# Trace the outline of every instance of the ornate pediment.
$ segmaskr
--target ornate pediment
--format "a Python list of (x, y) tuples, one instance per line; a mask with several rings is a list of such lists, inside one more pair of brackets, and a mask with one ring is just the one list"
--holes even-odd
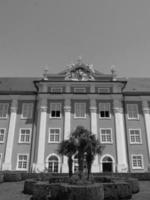
[(78, 64), (73, 64), (69, 66), (68, 67), (68, 68), (65, 75), (65, 80), (80, 81), (91, 81), (95, 80), (94, 76), (95, 72), (93, 66), (91, 65), (86, 65), (80, 61), (82, 60), (80, 58), (77, 63)]

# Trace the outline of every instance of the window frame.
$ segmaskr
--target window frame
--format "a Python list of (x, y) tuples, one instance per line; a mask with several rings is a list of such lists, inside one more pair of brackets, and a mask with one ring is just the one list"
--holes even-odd
[[(50, 119), (61, 119), (62, 117), (62, 103), (57, 103), (51, 102), (49, 105), (50, 110), (49, 108), (50, 111), (49, 116)], [(58, 117), (56, 117), (58, 116), (54, 117), (51, 115), (52, 107), (54, 106), (51, 106), (55, 104), (56, 106), (56, 104), (59, 105), (60, 108), (59, 112), (60, 110), (60, 116)], [(55, 109), (55, 111), (56, 111), (56, 110)]]
[[(20, 128), (19, 133), (19, 141), (17, 141), (21, 144), (30, 144), (31, 143), (32, 129), (33, 128)], [(29, 142), (27, 141), (21, 141), (21, 134), (22, 136), (21, 131), (23, 130), (30, 130)]]
[[(52, 144), (56, 143), (60, 143), (61, 141), (61, 128), (55, 128), (56, 127), (52, 128), (49, 128), (48, 137), (48, 143), (54, 143)], [(53, 130), (54, 129), (56, 130), (57, 129), (59, 130), (59, 141), (52, 141), (50, 140), (51, 132), (49, 131)], [(54, 137), (55, 139), (55, 136)]]
[[(139, 129), (133, 128), (135, 129), (132, 128), (128, 130), (130, 131), (129, 132), (130, 144), (142, 144), (142, 138), (141, 129)], [(136, 142), (131, 141), (131, 131), (139, 131), (140, 142), (134, 141)]]
[[(99, 119), (111, 119), (111, 103), (109, 102), (99, 102)], [(101, 117), (100, 110), (101, 112), (100, 105), (102, 104), (108, 104), (109, 110), (109, 117)], [(103, 111), (106, 112), (108, 110)]]
[[(131, 158), (132, 169), (144, 169), (144, 158), (143, 154), (133, 154), (132, 153)], [(136, 156), (141, 156), (141, 159), (142, 167), (137, 166), (133, 166), (133, 157)]]
[[(6, 116), (1, 116), (0, 114), (0, 119), (8, 119), (9, 106), (9, 103), (1, 102), (0, 101), (0, 106), (2, 104), (4, 105), (2, 106), (7, 105), (7, 111)], [(4, 109), (4, 108), (3, 107), (3, 109)], [(2, 114), (3, 114), (3, 113), (2, 112)]]
[[(17, 159), (16, 170), (21, 171), (28, 171), (29, 165), (29, 154), (27, 153), (22, 154), (24, 153), (18, 153), (17, 155)], [(27, 164), (27, 167), (25, 168), (19, 168), (18, 163), (19, 165), (19, 156), (27, 156), (27, 162), (26, 160)]]
[[(113, 139), (112, 128), (101, 128), (98, 130), (100, 130), (99, 134), (100, 132), (100, 143), (105, 144), (113, 144)], [(110, 130), (111, 141), (102, 141), (102, 130)]]
[[(33, 110), (34, 106), (33, 102), (23, 102), (22, 104), (21, 115), (21, 119), (32, 119), (33, 117)], [(25, 117), (23, 114), (24, 109), (25, 105), (28, 105), (26, 104), (31, 104), (32, 105), (31, 109), (32, 107), (32, 112), (31, 112), (29, 117)]]
[(6, 128), (0, 128), (0, 136), (1, 134), (1, 130), (4, 130), (4, 134), (3, 141), (0, 140), (0, 144), (1, 144), (5, 143), (6, 133)]
[[(86, 110), (86, 104), (88, 103), (84, 102), (75, 102), (74, 105), (74, 118), (77, 119), (86, 119), (87, 115)], [(82, 118), (80, 115), (80, 117), (76, 115), (76, 108), (77, 104), (81, 104), (85, 106), (84, 107), (85, 111), (84, 109), (85, 113), (84, 111), (84, 116)]]
[[(139, 108), (137, 103), (127, 103), (127, 116), (128, 120), (139, 120)], [(130, 110), (129, 109), (129, 105), (134, 105), (136, 107), (137, 117), (130, 117), (129, 114)]]

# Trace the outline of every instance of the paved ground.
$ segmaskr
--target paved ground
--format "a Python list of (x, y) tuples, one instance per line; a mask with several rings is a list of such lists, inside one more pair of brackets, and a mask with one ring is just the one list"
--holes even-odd
[(22, 193), (23, 189), (24, 182), (17, 182), (9, 183), (11, 182), (7, 183), (8, 182), (4, 183), (1, 183), (0, 186), (0, 200), (30, 200), (30, 197), (32, 196), (26, 195), (25, 195)]
[[(24, 182), (15, 182), (13, 183), (4, 183), (0, 184), (0, 200), (11, 200), (9, 199), (16, 200), (30, 200), (30, 197), (32, 196), (26, 195), (25, 195), (22, 193), (23, 187)], [(140, 192), (134, 195), (133, 196), (132, 200), (150, 200), (150, 181), (145, 181), (140, 182)]]

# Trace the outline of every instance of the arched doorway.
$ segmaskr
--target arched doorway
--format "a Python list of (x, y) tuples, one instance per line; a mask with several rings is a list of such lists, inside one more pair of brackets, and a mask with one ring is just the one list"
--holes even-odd
[(105, 172), (113, 172), (113, 161), (111, 157), (107, 156), (105, 156), (102, 161), (102, 171)]
[(58, 158), (54, 155), (53, 155), (49, 157), (48, 160), (48, 172), (54, 173), (58, 173), (59, 171), (59, 162)]

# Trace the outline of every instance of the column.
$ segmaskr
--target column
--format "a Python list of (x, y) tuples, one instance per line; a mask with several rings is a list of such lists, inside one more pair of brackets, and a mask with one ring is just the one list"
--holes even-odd
[[(150, 109), (147, 101), (144, 100), (142, 103), (143, 114), (144, 114), (145, 125), (147, 138), (148, 147), (149, 157), (149, 161), (150, 159)], [(150, 166), (150, 163), (149, 164)]]
[(128, 170), (127, 157), (126, 146), (125, 129), (124, 124), (124, 120), (122, 104), (121, 100), (115, 99), (114, 102), (114, 114), (115, 120), (116, 136), (117, 152), (117, 157), (118, 161), (117, 166), (117, 171), (120, 172), (127, 172)]
[(8, 134), (6, 148), (5, 156), (3, 165), (2, 169), (5, 170), (12, 170), (12, 158), (13, 146), (14, 142), (15, 128), (16, 124), (17, 112), (17, 101), (16, 97), (13, 97), (12, 104), (11, 102), (10, 115), (10, 121), (9, 123)]
[(35, 167), (37, 172), (41, 172), (44, 171), (45, 165), (45, 156), (44, 158), (45, 150), (45, 146), (46, 132), (47, 116), (47, 95), (41, 95), (40, 104), (39, 113), (40, 111), (40, 115), (39, 132), (38, 145), (37, 162)]
[[(65, 101), (64, 112), (64, 121), (65, 119), (64, 124), (64, 140), (68, 140), (70, 138), (71, 128), (71, 101), (70, 99), (66, 99)], [(67, 161), (68, 163), (68, 159), (65, 155), (63, 158), (62, 172), (64, 173), (68, 173), (68, 165)]]
[[(90, 105), (91, 119), (91, 130), (92, 134), (94, 134), (96, 138), (98, 138), (97, 135), (98, 134), (97, 129), (97, 113), (96, 100), (92, 98), (90, 101)], [(97, 156), (96, 154), (95, 159), (92, 166), (92, 172), (99, 172), (99, 168), (98, 155)]]

